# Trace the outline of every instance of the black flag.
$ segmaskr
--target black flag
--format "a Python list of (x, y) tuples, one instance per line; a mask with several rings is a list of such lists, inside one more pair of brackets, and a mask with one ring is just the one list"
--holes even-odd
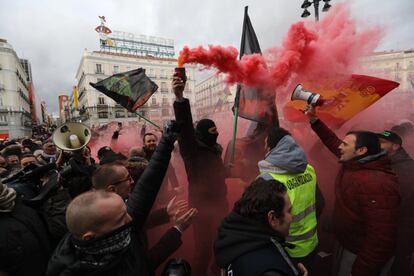
[[(227, 147), (224, 160), (225, 164), (232, 163), (233, 170), (231, 171), (232, 177), (240, 178), (249, 183), (256, 178), (259, 173), (257, 162), (265, 157), (265, 151), (264, 142), (267, 135), (268, 126), (273, 125), (278, 125), (277, 112), (275, 105), (274, 96), (265, 95), (260, 89), (251, 88), (239, 85), (237, 87), (234, 109), (238, 106), (238, 116), (248, 119), (252, 121), (245, 137), (235, 139), (233, 151), (231, 141)], [(243, 55), (256, 53), (261, 54), (260, 46), (249, 17), (248, 14), (248, 8), (246, 5), (245, 10), (241, 43), (240, 50), (240, 59)], [(234, 132), (232, 137), (236, 138)]]
[[(254, 121), (266, 123), (270, 123), (272, 114), (272, 105), (274, 105), (274, 97), (265, 96), (261, 90), (240, 85), (238, 84), (236, 94), (235, 105), (238, 105), (239, 116)], [(240, 51), (240, 58), (246, 54), (252, 54), (254, 53), (261, 54), (260, 46), (256, 35), (248, 15), (248, 8), (246, 5), (245, 10), (241, 42)]]
[(150, 78), (145, 75), (145, 69), (139, 68), (127, 72), (116, 74), (97, 83), (90, 83), (91, 86), (103, 93), (125, 108), (130, 112), (134, 112), (139, 107), (146, 103), (146, 102), (158, 88), (158, 87)]

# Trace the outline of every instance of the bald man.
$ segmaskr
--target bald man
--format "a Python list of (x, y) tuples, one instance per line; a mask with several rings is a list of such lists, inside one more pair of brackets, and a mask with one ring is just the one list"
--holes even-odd
[(140, 241), (140, 235), (148, 215), (154, 202), (170, 161), (173, 145), (177, 135), (166, 132), (162, 138), (158, 147), (148, 167), (138, 181), (125, 204), (123, 199), (116, 193), (104, 191), (91, 191), (78, 196), (68, 206), (66, 216), (67, 226), (70, 232), (59, 244), (49, 262), (47, 276), (62, 275), (132, 275), (154, 275)]
[(118, 194), (123, 200), (127, 199), (131, 191), (133, 184), (133, 180), (128, 171), (126, 167), (118, 164), (114, 164), (106, 164), (97, 169), (94, 173), (92, 177), (92, 184), (95, 189), (100, 190), (105, 190), (109, 192), (114, 192)]
[[(148, 240), (144, 232), (142, 236), (144, 249), (148, 251), (147, 254), (151, 268), (155, 269), (160, 265), (182, 245), (181, 235), (189, 226), (197, 212), (194, 208), (187, 210), (188, 204), (185, 200), (176, 201), (174, 197), (164, 208), (158, 209), (151, 212), (145, 228), (150, 229), (158, 225), (166, 224), (171, 220), (175, 225), (168, 229), (157, 243), (152, 248), (148, 250)], [(124, 166), (117, 164), (106, 164), (95, 171), (92, 177), (93, 187), (98, 190), (117, 193), (124, 201), (128, 198), (133, 182), (128, 170)], [(177, 213), (184, 213), (183, 215), (177, 216)]]
[(132, 220), (131, 216), (128, 214), (126, 205), (123, 200), (118, 194), (101, 190), (84, 193), (75, 198), (68, 206), (66, 214), (66, 220), (69, 232), (76, 238), (85, 241), (87, 241), (103, 235), (130, 223)]

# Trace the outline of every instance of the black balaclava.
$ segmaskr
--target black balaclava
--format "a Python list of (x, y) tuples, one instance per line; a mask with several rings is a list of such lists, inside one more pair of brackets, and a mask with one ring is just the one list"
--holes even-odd
[(218, 133), (213, 134), (208, 131), (211, 127), (216, 127), (215, 123), (212, 120), (208, 119), (202, 119), (197, 123), (196, 130), (196, 135), (197, 139), (204, 143), (208, 146), (214, 146), (217, 142)]

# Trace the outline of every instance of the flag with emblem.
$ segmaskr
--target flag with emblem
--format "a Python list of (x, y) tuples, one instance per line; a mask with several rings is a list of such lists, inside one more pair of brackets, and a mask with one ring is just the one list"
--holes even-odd
[(143, 67), (130, 71), (113, 75), (96, 83), (90, 83), (91, 86), (103, 93), (125, 108), (130, 112), (134, 112), (138, 108), (147, 102), (147, 101), (158, 88), (157, 84), (152, 81), (145, 73)]

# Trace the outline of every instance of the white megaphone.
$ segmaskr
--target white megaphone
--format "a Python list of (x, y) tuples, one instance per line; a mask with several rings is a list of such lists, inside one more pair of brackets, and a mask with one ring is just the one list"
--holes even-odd
[(52, 138), (53, 142), (56, 146), (62, 150), (67, 151), (74, 151), (79, 150), (86, 146), (89, 142), (91, 138), (91, 132), (89, 128), (85, 125), (80, 123), (66, 123), (56, 129), (53, 133)]
[(292, 101), (295, 100), (307, 101), (308, 105), (315, 106), (319, 106), (323, 105), (324, 101), (321, 96), (320, 94), (304, 90), (301, 84), (298, 84), (292, 93), (291, 98)]

